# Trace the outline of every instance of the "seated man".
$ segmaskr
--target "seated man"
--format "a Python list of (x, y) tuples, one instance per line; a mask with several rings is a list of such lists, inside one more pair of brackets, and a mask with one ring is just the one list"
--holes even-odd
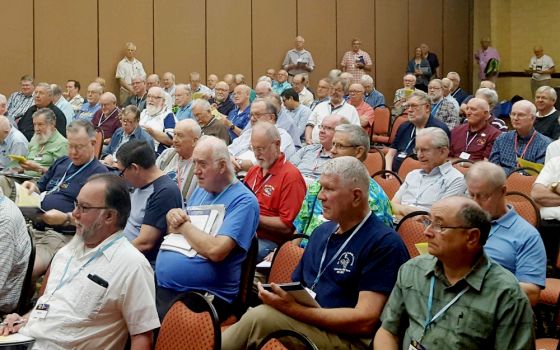
[(101, 109), (101, 105), (99, 102), (100, 97), (103, 92), (103, 88), (100, 84), (96, 82), (92, 82), (88, 87), (87, 91), (86, 100), (75, 114), (74, 119), (84, 119), (90, 121), (92, 120), (95, 113)]
[(403, 88), (396, 89), (393, 101), (393, 107), (392, 114), (398, 116), (405, 112), (405, 108), (402, 106), (406, 104), (408, 98), (415, 92), (422, 91), (415, 88), (416, 82), (417, 80), (415, 74), (409, 73), (404, 75), (403, 80)]
[(292, 87), (295, 92), (298, 93), (300, 103), (306, 106), (310, 106), (313, 101), (314, 101), (314, 97), (312, 93), (307, 89), (306, 84), (306, 74), (296, 74), (292, 80)]
[(75, 112), (74, 107), (61, 95), (63, 94), (61, 88), (56, 84), (51, 84), (51, 88), (53, 92), (53, 104), (57, 107), (62, 111), (66, 118), (66, 124), (69, 124), (73, 119)]
[(375, 83), (374, 79), (370, 75), (364, 74), (360, 79), (360, 83), (363, 87), (365, 91), (364, 98), (365, 102), (373, 108), (376, 108), (380, 106), (385, 105), (385, 98), (383, 94), (379, 91), (375, 89)]
[(192, 110), (192, 105), (193, 101), (192, 98), (192, 93), (189, 87), (185, 84), (178, 84), (175, 88), (174, 101), (174, 105), (178, 107), (176, 108), (175, 116), (178, 121), (188, 119), (193, 119)]
[(439, 120), (430, 115), (430, 100), (427, 94), (421, 91), (411, 93), (404, 108), (407, 115), (408, 121), (404, 122), (398, 129), (395, 138), (390, 147), (385, 157), (386, 161), (386, 170), (398, 171), (403, 160), (409, 155), (415, 153), (415, 141), (419, 130), (429, 127), (438, 127), (445, 131), (448, 136), (450, 136), (449, 130), (445, 124)]
[(466, 110), (468, 101), (473, 97), (480, 98), (486, 100), (489, 105), (491, 115), (489, 121), (490, 124), (501, 132), (508, 132), (508, 127), (504, 120), (498, 118), (500, 112), (499, 99), (498, 95), (494, 89), (489, 87), (482, 87), (483, 83), (490, 83), (494, 85), (491, 81), (483, 81), (480, 88), (476, 91), (474, 96), (468, 96), (463, 102), (460, 107), (463, 114), (466, 114)]
[(28, 153), (28, 141), (22, 133), (16, 128), (12, 126), (8, 118), (0, 114), (0, 169), (4, 169), (8, 167), (12, 161), (7, 155), (17, 155), (26, 157)]
[(260, 209), (260, 218), (257, 233), (259, 244), (257, 258), (259, 262), (279, 245), (289, 238), (293, 232), (293, 221), (299, 210), (306, 191), (305, 181), (296, 167), (286, 160), (285, 156), (280, 150), (280, 135), (278, 130), (273, 124), (262, 121), (252, 126), (251, 145), (258, 164), (249, 170), (244, 180), (246, 185), (250, 188), (257, 198)]
[(434, 127), (431, 127), (420, 130), (417, 134), (416, 139), (416, 151), (421, 167), (408, 173), (403, 183), (395, 195), (391, 202), (395, 216), (401, 217), (418, 210), (424, 210), (428, 211), (435, 202), (440, 199), (451, 196), (464, 195), (466, 188), (464, 177), (462, 173), (453, 167), (449, 161), (447, 161), (449, 152), (449, 140), (446, 134), (442, 129)]
[(537, 115), (534, 126), (537, 131), (553, 140), (557, 140), (560, 135), (560, 125), (557, 119), (560, 117), (560, 113), (556, 110), (555, 105), (557, 98), (557, 94), (553, 87), (547, 86), (541, 86), (536, 90), (535, 97), (535, 105), (537, 109)]
[(370, 129), (373, 125), (374, 121), (374, 110), (369, 104), (365, 102), (364, 97), (365, 88), (360, 84), (352, 84), (349, 88), (349, 96), (348, 103), (355, 107), (358, 113), (360, 120), (361, 125), (364, 129), (369, 134)]
[(500, 167), (484, 160), (471, 166), (466, 176), (466, 182), (469, 196), (475, 200), (480, 206), (490, 214), (492, 227), (487, 241), (484, 247), (487, 255), (515, 275), (519, 282), (521, 288), (527, 295), (532, 305), (536, 304), (539, 299), (540, 290), (544, 288), (546, 276), (546, 254), (544, 245), (539, 233), (534, 227), (517, 214), (514, 208), (506, 203), (506, 175)]
[(63, 246), (71, 240), (74, 235), (75, 229), (72, 225), (71, 214), (75, 207), (75, 200), (80, 190), (90, 176), (94, 174), (107, 172), (107, 168), (94, 157), (95, 131), (91, 123), (83, 120), (75, 120), (67, 127), (68, 139), (68, 155), (57, 159), (36, 184), (31, 181), (23, 182), (21, 190), (26, 190), (30, 192), (44, 193), (44, 197), (41, 202), (41, 208), (46, 212), (41, 216), (45, 226), (55, 228), (44, 231), (45, 227), (37, 227), (30, 229), (36, 246), (36, 255), (33, 273), (33, 277), (38, 277), (45, 272), (55, 253)]
[(456, 72), (449, 72), (447, 75), (447, 79), (451, 80), (452, 84), (452, 86), (450, 94), (457, 102), (460, 106), (463, 102), (469, 96), (468, 92), (464, 90), (459, 86), (461, 81), (460, 75)]
[[(246, 171), (256, 163), (256, 159), (254, 153), (251, 149), (250, 142), (252, 132), (252, 128), (248, 128), (227, 147), (234, 160), (233, 164), (235, 168), (236, 172), (242, 171)], [(277, 123), (278, 109), (276, 104), (269, 99), (257, 99), (250, 105), (250, 119), (252, 126), (258, 121), (266, 121), (275, 124)], [(283, 129), (278, 127), (281, 139), (280, 147), (286, 158), (290, 158), (295, 152), (295, 148), (292, 137)]]
[(508, 271), (486, 255), (483, 248), (489, 235), (491, 223), (487, 213), (472, 200), (464, 197), (449, 197), (435, 203), (428, 218), (424, 222), (429, 254), (419, 256), (410, 260), (401, 267), (396, 283), (381, 317), (383, 322), (375, 337), (374, 349), (488, 349), (535, 349), (533, 313), (528, 300), (521, 290), (515, 277)]
[(7, 101), (7, 110), (5, 114), (13, 124), (15, 120), (20, 119), (25, 113), (34, 103), (34, 98), (33, 94), (35, 86), (33, 77), (29, 75), (23, 75), (20, 80), (21, 87), (20, 91), (16, 91), (12, 93)]
[[(369, 137), (361, 127), (353, 124), (344, 124), (336, 127), (332, 141), (331, 153), (333, 158), (344, 156), (351, 156), (356, 158), (363, 163), (366, 160), (370, 147)], [(321, 201), (317, 200), (321, 187), (319, 180), (310, 184), (300, 210), (294, 224), (297, 233), (304, 234), (310, 236), (315, 229), (317, 227), (326, 221), (323, 215), (324, 210)], [(382, 222), (389, 227), (393, 227), (393, 222), (391, 204), (389, 199), (381, 187), (370, 177), (369, 190), (369, 197), (368, 201), (371, 210), (378, 218)], [(305, 245), (305, 239), (301, 245)]]
[(453, 130), (461, 121), (459, 115), (459, 110), (455, 108), (454, 104), (450, 101), (444, 98), (443, 89), (444, 88), (443, 83), (440, 79), (434, 79), (429, 82), (428, 89), (428, 94), (431, 101), (431, 116), (445, 123), (449, 130)]
[(305, 143), (305, 130), (309, 117), (312, 113), (311, 109), (307, 106), (300, 103), (299, 100), (299, 94), (293, 89), (290, 88), (283, 91), (281, 95), (284, 105), (287, 110), (289, 115), (293, 121), (296, 127), (298, 136), (301, 143)]
[(131, 140), (141, 140), (146, 141), (151, 148), (154, 149), (153, 139), (144, 129), (139, 126), (140, 116), (140, 110), (135, 106), (129, 105), (121, 111), (119, 120), (122, 126), (116, 130), (112, 137), (108, 147), (104, 148), (101, 158), (103, 163), (110, 167), (116, 167), (116, 153), (121, 146)]
[(288, 78), (289, 76), (287, 71), (282, 69), (276, 72), (275, 77), (276, 78), (272, 83), (272, 89), (275, 94), (282, 94), (283, 91), (292, 87), (290, 83), (288, 82)]
[(165, 215), (171, 208), (180, 208), (182, 204), (181, 194), (176, 184), (155, 165), (156, 158), (153, 150), (145, 141), (133, 140), (121, 146), (116, 155), (117, 161), (117, 168), (123, 177), (134, 189), (131, 195), (131, 212), (123, 232), (125, 236), (139, 251), (143, 253), (153, 268), (164, 235), (167, 233), (167, 224), (165, 220)]
[(486, 160), (489, 158), (492, 147), (496, 139), (502, 133), (489, 124), (490, 113), (488, 104), (485, 100), (478, 98), (472, 98), (468, 103), (466, 117), (467, 123), (461, 124), (451, 131), (451, 144), (449, 157), (464, 159), (472, 161)]
[(18, 304), (20, 296), (22, 290), (31, 252), (32, 244), (26, 228), (25, 220), (19, 209), (11, 200), (0, 193), (0, 250), (3, 252), (0, 255), (0, 315), (15, 311)]
[(303, 176), (305, 181), (309, 184), (318, 180), (325, 162), (332, 158), (331, 151), (333, 138), (336, 126), (343, 124), (348, 124), (348, 122), (345, 118), (338, 115), (331, 115), (324, 119), (320, 127), (319, 137), (320, 143), (305, 146), (296, 152), (289, 160), (296, 166)]
[(342, 157), (328, 161), (320, 178), (321, 190), (318, 197), (324, 204), (324, 216), (328, 221), (317, 228), (312, 235), (302, 258), (292, 276), (293, 281), (298, 281), (313, 291), (320, 307), (310, 307), (300, 304), (289, 294), (274, 283), (268, 292), (258, 283), (259, 295), (264, 304), (248, 310), (239, 321), (224, 332), (222, 339), (222, 349), (254, 349), (267, 334), (280, 329), (292, 329), (305, 334), (321, 349), (366, 349), (371, 341), (371, 335), (376, 326), (385, 302), (395, 283), (399, 267), (409, 258), (405, 245), (397, 233), (383, 224), (371, 211), (368, 198), (370, 178), (364, 165), (353, 157)]
[(197, 180), (194, 174), (194, 165), (192, 161), (192, 154), (195, 146), (202, 135), (200, 126), (193, 119), (187, 119), (178, 122), (175, 127), (173, 138), (173, 146), (165, 150), (156, 160), (156, 165), (161, 171), (169, 176), (177, 184), (182, 196), (182, 203), (187, 203), (192, 193), (197, 187)]
[(131, 84), (133, 92), (126, 100), (123, 105), (124, 108), (131, 105), (136, 106), (140, 113), (145, 109), (146, 103), (147, 88), (146, 87), (146, 76), (144, 75), (133, 76)]
[(219, 81), (221, 82), (216, 83), (215, 92), (215, 96), (209, 100), (213, 108), (217, 109), (219, 113), (227, 117), (231, 111), (235, 108), (235, 104), (229, 97), (229, 87), (227, 83), (223, 81)]
[(114, 133), (121, 125), (119, 118), (121, 111), (117, 105), (117, 98), (112, 92), (106, 92), (101, 95), (99, 102), (102, 108), (94, 114), (91, 122), (95, 128), (103, 130), (103, 144), (108, 145)]
[(234, 88), (233, 99), (235, 106), (230, 112), (227, 117), (221, 120), (224, 125), (229, 128), (229, 133), (232, 140), (235, 140), (243, 131), (247, 125), (250, 119), (250, 109), (251, 105), (250, 98), (251, 89), (249, 86), (242, 84), (243, 85), (238, 85)]
[(532, 162), (543, 164), (545, 159), (546, 149), (552, 140), (535, 130), (533, 126), (536, 118), (536, 107), (529, 101), (523, 100), (515, 103), (512, 107), (510, 117), (514, 130), (502, 134), (495, 140), (489, 160), (494, 163), (501, 166), (507, 174), (511, 173), (514, 169), (520, 167), (518, 159), (523, 159)]
[(159, 155), (167, 148), (172, 145), (173, 131), (176, 123), (176, 119), (172, 112), (165, 107), (165, 98), (166, 94), (162, 88), (156, 86), (149, 89), (147, 97), (146, 109), (141, 112), (140, 121), (140, 125), (154, 140), (155, 152)]
[(312, 111), (314, 110), (316, 106), (323, 102), (329, 101), (330, 99), (330, 91), (332, 87), (331, 79), (327, 77), (328, 78), (323, 78), (318, 81), (317, 86), (315, 93), (315, 99), (311, 105), (309, 107)]
[(203, 99), (198, 99), (192, 102), (192, 113), (195, 119), (198, 123), (201, 129), (201, 132), (203, 135), (214, 136), (221, 139), (228, 145), (231, 143), (230, 137), (227, 129), (224, 124), (219, 121), (218, 118), (212, 115), (212, 108), (209, 102)]
[[(34, 347), (41, 349), (123, 349), (130, 335), (131, 349), (151, 350), (152, 340), (152, 330), (160, 326), (155, 306), (154, 279), (153, 272), (145, 258), (125, 239), (121, 233), (130, 211), (130, 200), (127, 184), (116, 175), (100, 174), (90, 178), (80, 191), (76, 199), (77, 204), (72, 214), (72, 220), (76, 225), (76, 238), (58, 252), (52, 262), (45, 292), (37, 302), (37, 307), (23, 317), (16, 314), (7, 315), (0, 329), (0, 335), (17, 332), (35, 338)], [(39, 306), (47, 310), (42, 313)]]
[(216, 309), (220, 320), (224, 320), (233, 312), (231, 304), (239, 292), (239, 283), (242, 265), (249, 249), (257, 227), (259, 218), (259, 206), (255, 197), (247, 187), (236, 179), (227, 149), (223, 141), (211, 136), (204, 136), (198, 141), (193, 154), (193, 161), (199, 185), (191, 197), (189, 205), (223, 205), (225, 209), (224, 221), (215, 236), (202, 231), (192, 225), (188, 215), (182, 209), (174, 209), (167, 214), (169, 232), (180, 233), (197, 253), (193, 258), (174, 251), (161, 249), (156, 262), (157, 291), (156, 302), (160, 318), (162, 320), (177, 296), (188, 291), (203, 291), (213, 296), (212, 303)]
[(33, 125), (33, 114), (39, 109), (44, 108), (48, 108), (52, 110), (56, 116), (56, 129), (64, 136), (66, 136), (66, 118), (61, 110), (53, 104), (53, 92), (51, 86), (46, 83), (40, 83), (36, 85), (34, 93), (33, 92), (34, 103), (25, 113), (21, 118), (16, 120), (18, 128), (25, 136), (29, 141), (33, 135), (34, 130)]

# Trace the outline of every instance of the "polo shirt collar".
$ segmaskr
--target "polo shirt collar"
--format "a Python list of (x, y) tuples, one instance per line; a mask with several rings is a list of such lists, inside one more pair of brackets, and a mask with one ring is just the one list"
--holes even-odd
[(284, 153), (281, 152), (279, 157), (278, 157), (274, 163), (268, 171), (269, 174), (274, 175), (278, 174), (279, 173), (282, 166), (284, 165), (285, 161), (285, 157)]
[(507, 205), (508, 209), (506, 213), (507, 214), (505, 214), (499, 218), (491, 221), (491, 223), (493, 227), (497, 225), (501, 226), (507, 229), (508, 229), (516, 222), (517, 214), (515, 210), (511, 205)]
[[(484, 279), (487, 273), (491, 267), (491, 263), (484, 251), (477, 261), (466, 276), (461, 280), (456, 283), (455, 286), (466, 283), (472, 288), (479, 292), (481, 290)], [(428, 270), (425, 274), (426, 277), (431, 277), (432, 275), (448, 284), (449, 282), (446, 277), (443, 270), (443, 266), (440, 260), (435, 257), (430, 265)]]

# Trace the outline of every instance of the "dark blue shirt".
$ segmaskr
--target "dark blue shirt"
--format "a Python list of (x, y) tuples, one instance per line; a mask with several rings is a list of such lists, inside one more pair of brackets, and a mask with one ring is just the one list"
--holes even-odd
[[(242, 130), (246, 127), (250, 119), (250, 103), (245, 110), (241, 111), (237, 106), (229, 113), (228, 118), (235, 126)], [(232, 141), (238, 137), (232, 130), (228, 129), (229, 134)]]
[[(90, 163), (86, 163), (79, 166), (73, 164), (68, 156), (63, 156), (55, 161), (49, 168), (49, 169), (40, 179), (37, 184), (40, 191), (53, 191), (46, 195), (41, 204), (42, 209), (46, 211), (54, 209), (67, 213), (73, 211), (75, 201), (79, 192), (86, 182), (89, 177), (95, 174), (107, 172), (107, 167), (95, 159)], [(55, 189), (63, 177), (64, 178), (59, 187)]]
[[(104, 150), (102, 157), (103, 158), (110, 154), (115, 154), (120, 147), (124, 135), (124, 131), (122, 127), (118, 128), (112, 136), (109, 146)], [(134, 140), (143, 140), (147, 142), (151, 149), (155, 148), (152, 137), (142, 128), (138, 126), (132, 133), (130, 136), (129, 141)]]
[[(392, 170), (396, 172), (399, 170), (401, 164), (405, 157), (399, 157), (399, 154), (404, 153), (408, 155), (415, 153), (415, 141), (416, 135), (415, 126), (409, 121), (405, 121), (399, 128), (393, 142), (390, 147), (397, 150), (397, 155), (393, 158)], [(450, 131), (445, 123), (431, 116), (430, 115), (425, 127), (437, 127), (444, 130), (449, 138), (451, 138)]]
[(355, 228), (341, 234), (333, 234), (337, 227), (336, 223), (331, 221), (324, 223), (315, 229), (309, 240), (302, 258), (292, 276), (293, 281), (298, 281), (310, 288), (319, 272), (323, 252), (327, 249), (322, 268), (324, 271), (314, 289), (317, 301), (323, 308), (355, 307), (360, 291), (370, 291), (389, 295), (395, 284), (399, 267), (409, 259), (409, 255), (405, 245), (399, 235), (392, 229), (387, 227), (375, 215), (371, 215), (332, 263), (327, 265), (338, 250), (351, 235)]

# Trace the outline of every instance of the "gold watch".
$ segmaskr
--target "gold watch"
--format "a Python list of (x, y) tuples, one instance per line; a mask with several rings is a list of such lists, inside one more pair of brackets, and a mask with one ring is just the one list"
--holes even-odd
[(555, 193), (557, 192), (557, 187), (558, 189), (559, 182), (554, 182), (552, 183), (551, 183), (549, 187), (551, 191)]

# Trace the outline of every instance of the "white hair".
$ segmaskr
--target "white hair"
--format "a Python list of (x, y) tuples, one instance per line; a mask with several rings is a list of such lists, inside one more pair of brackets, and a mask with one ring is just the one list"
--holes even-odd
[(433, 147), (440, 148), (449, 148), (449, 138), (443, 129), (436, 127), (430, 127), (419, 130), (417, 133), (417, 138), (421, 137), (426, 136), (430, 137)]
[(357, 187), (361, 189), (365, 200), (369, 197), (370, 176), (364, 164), (356, 158), (349, 156), (343, 156), (332, 159), (326, 162), (323, 167), (322, 176), (338, 177), (343, 184), (348, 187), (353, 188)]

